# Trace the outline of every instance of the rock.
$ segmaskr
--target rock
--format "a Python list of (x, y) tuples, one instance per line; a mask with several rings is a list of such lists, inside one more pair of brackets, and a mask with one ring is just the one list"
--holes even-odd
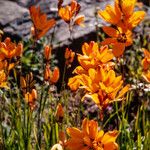
[(31, 0), (8, 0), (11, 1), (18, 3), (20, 6), (27, 7), (31, 4)]
[(11, 1), (3, 0), (1, 1), (0, 2), (0, 25), (3, 26), (4, 26), (9, 23), (18, 18), (22, 18), (22, 17), (24, 13), (28, 13), (28, 9), (24, 8), (20, 6), (16, 3)]

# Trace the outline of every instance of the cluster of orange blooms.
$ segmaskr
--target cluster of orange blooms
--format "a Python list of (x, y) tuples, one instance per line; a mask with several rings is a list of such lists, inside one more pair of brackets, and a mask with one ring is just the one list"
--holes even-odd
[[(82, 88), (86, 90), (86, 94), (83, 98), (87, 96), (91, 98), (98, 106), (100, 108), (101, 112), (102, 113), (105, 108), (112, 102), (122, 100), (122, 99), (124, 95), (129, 89), (129, 85), (124, 86), (123, 88), (123, 83), (122, 76), (116, 76), (115, 72), (113, 69), (115, 64), (111, 61), (114, 57), (114, 56), (111, 49), (108, 48), (108, 46), (103, 46), (99, 47), (98, 43), (92, 41), (88, 44), (89, 43), (84, 43), (82, 47), (82, 49), (83, 55), (79, 54), (78, 55), (78, 59), (80, 66), (77, 66), (73, 72), (78, 74), (71, 78), (70, 77), (68, 84), (72, 90), (77, 90), (78, 88)], [(67, 132), (70, 137), (65, 143), (65, 146), (70, 150), (82, 149), (89, 150), (91, 149), (96, 150), (117, 150), (118, 146), (116, 142), (115, 141), (118, 135), (118, 131), (114, 130), (115, 131), (110, 131), (104, 134), (103, 130), (98, 131), (98, 125), (97, 121), (84, 119), (82, 123), (82, 130), (80, 130), (74, 127), (73, 128), (69, 128), (68, 127)]]
[(115, 130), (113, 131), (109, 131), (105, 133), (104, 132), (103, 130), (98, 130), (98, 124), (97, 122), (93, 120), (88, 120), (86, 117), (82, 122), (82, 130), (78, 130), (80, 129), (74, 127), (70, 128), (67, 128), (67, 132), (70, 137), (70, 138), (66, 143), (66, 147), (70, 150), (78, 150), (76, 149), (83, 150), (92, 150), (90, 149), (97, 150), (117, 150), (118, 148), (118, 146), (116, 142), (115, 141), (119, 133), (119, 132)]
[[(115, 0), (114, 7), (108, 5), (105, 10), (97, 12), (106, 22), (112, 23), (113, 27), (109, 27), (105, 26), (102, 28), (105, 33), (111, 37), (101, 42), (101, 47), (99, 44), (92, 41), (88, 44), (89, 43), (84, 43), (82, 47), (82, 51), (83, 55), (78, 54), (78, 61), (81, 66), (77, 66), (73, 72), (73, 73), (77, 74), (74, 77), (70, 78), (68, 84), (72, 90), (76, 90), (79, 88), (85, 89), (86, 93), (82, 100), (87, 96), (91, 98), (98, 106), (102, 112), (109, 104), (115, 101), (119, 101), (123, 99), (124, 95), (129, 89), (130, 85), (123, 87), (123, 83), (122, 76), (116, 76), (114, 69), (113, 71), (114, 64), (112, 61), (113, 58), (122, 56), (126, 46), (130, 46), (132, 43), (132, 29), (138, 25), (143, 19), (145, 15), (145, 11), (140, 11), (134, 12), (134, 8), (135, 6), (136, 0), (131, 1), (125, 0)], [(82, 130), (75, 128), (68, 128), (67, 132), (71, 138), (66, 142), (66, 146), (71, 150), (80, 149), (88, 150), (92, 149), (97, 150), (115, 150), (119, 148), (115, 141), (118, 135), (117, 131), (108, 132), (104, 134), (104, 132), (100, 130), (98, 133), (98, 126), (96, 121), (84, 119), (82, 123)], [(148, 57), (150, 56), (146, 51), (147, 54), (142, 62), (145, 66), (149, 65)], [(148, 70), (144, 76), (148, 79)], [(108, 49), (110, 45), (113, 49)]]
[(93, 101), (97, 104), (101, 111), (103, 111), (108, 105), (109, 104), (115, 101), (121, 100), (124, 95), (128, 90), (129, 89), (129, 85), (124, 86), (123, 88), (123, 83), (122, 76), (116, 76), (115, 72), (113, 69), (114, 64), (112, 60), (114, 56), (111, 49), (108, 48), (108, 46), (101, 46), (99, 49), (98, 43), (91, 41), (89, 44), (85, 43), (83, 44), (82, 49), (83, 55), (78, 54), (78, 59), (80, 66), (77, 66), (75, 70), (74, 71), (77, 75), (69, 79), (68, 85), (69, 85), (72, 90), (76, 90), (79, 88), (83, 88), (86, 90), (86, 94), (83, 98), (87, 96), (92, 98)]
[(65, 64), (69, 67), (70, 67), (72, 62), (73, 62), (75, 55), (75, 51), (74, 53), (71, 49), (67, 48), (66, 47), (65, 56), (65, 61), (66, 59)]
[(144, 59), (142, 60), (143, 74), (144, 75), (142, 75), (145, 80), (149, 83), (150, 83), (150, 52), (148, 50), (144, 49), (143, 48), (144, 52)]
[[(48, 30), (52, 28), (56, 23), (55, 19), (47, 19), (47, 15), (45, 13), (41, 12), (40, 7), (31, 6), (29, 10), (30, 10), (30, 14), (33, 24), (33, 28), (32, 26), (31, 31), (33, 38), (33, 39), (38, 40), (45, 35), (48, 31)], [(84, 16), (82, 15), (78, 15), (78, 14), (80, 10), (80, 5), (74, 0), (72, 0), (70, 6), (68, 4), (66, 7), (62, 7), (63, 0), (59, 0), (58, 5), (58, 14), (64, 21), (70, 25), (70, 27), (75, 25), (79, 25), (84, 27), (84, 23), (83, 25), (84, 20)]]
[(102, 18), (106, 21), (114, 26), (115, 27), (109, 27), (105, 26), (102, 28), (103, 30), (110, 38), (106, 38), (103, 42), (101, 42), (102, 45), (106, 45), (111, 44), (113, 47), (113, 53), (116, 57), (120, 57), (123, 53), (125, 49), (125, 47), (132, 45), (132, 29), (136, 27), (143, 19), (145, 15), (145, 12), (143, 11), (138, 11), (134, 12), (134, 8), (136, 3), (136, 0), (128, 1), (130, 0), (115, 0), (114, 6), (108, 5), (107, 5), (105, 10), (101, 10), (98, 12), (101, 18)]
[(22, 54), (23, 50), (23, 46), (20, 42), (17, 46), (16, 44), (12, 42), (10, 38), (6, 38), (3, 43), (0, 40), (0, 87), (3, 88), (8, 88), (7, 82), (10, 70), (18, 63), (18, 60)]
[(81, 7), (79, 3), (78, 3), (74, 0), (71, 1), (71, 4), (66, 6), (67, 7), (62, 7), (63, 0), (59, 0), (58, 7), (58, 13), (61, 18), (67, 23), (71, 26), (75, 25), (79, 25), (83, 27), (84, 27), (84, 23), (83, 25), (84, 19), (84, 15), (78, 15), (79, 12)]
[(48, 46), (45, 46), (44, 51), (44, 55), (46, 62), (44, 74), (44, 79), (46, 82), (47, 80), (49, 84), (53, 84), (57, 82), (59, 78), (59, 68), (57, 67), (55, 67), (53, 71), (51, 71), (49, 61), (50, 61), (51, 53), (52, 48)]
[[(129, 85), (123, 86), (124, 83), (121, 75), (117, 76), (114, 70), (114, 65), (113, 58), (122, 56), (126, 46), (132, 45), (132, 29), (136, 27), (143, 19), (145, 15), (145, 11), (134, 11), (136, 0), (128, 1), (130, 0), (115, 0), (115, 3), (113, 7), (109, 5), (105, 9), (98, 12), (103, 19), (113, 25), (113, 27), (103, 27), (103, 31), (111, 37), (101, 42), (101, 46), (92, 40), (89, 44), (85, 42), (82, 47), (82, 51), (83, 55), (78, 54), (78, 60), (80, 65), (76, 67), (73, 73), (77, 74), (69, 79), (68, 86), (74, 91), (80, 88), (84, 89), (86, 93), (82, 99), (89, 97), (97, 104), (101, 112), (103, 113), (104, 109), (110, 104), (115, 101), (119, 101), (123, 99), (125, 94), (129, 89)], [(104, 130), (98, 130), (98, 123), (93, 120), (89, 120), (85, 118), (82, 123), (82, 129), (80, 130), (74, 127), (66, 129), (70, 138), (61, 142), (63, 146), (70, 150), (91, 150), (89, 149), (98, 150), (117, 150), (119, 145), (115, 142), (119, 132), (115, 130), (104, 133)], [(8, 87), (7, 83), (9, 72), (15, 65), (22, 54), (23, 48), (21, 42), (17, 45), (8, 38), (6, 38), (4, 42), (0, 42), (0, 87)], [(30, 13), (33, 24), (31, 29), (34, 40), (37, 40), (44, 36), (50, 28), (52, 28), (57, 22), (53, 19), (48, 20), (45, 13), (41, 12), (40, 7), (30, 6)], [(75, 0), (72, 0), (70, 5), (63, 7), (63, 0), (58, 0), (58, 14), (69, 26), (78, 25), (83, 26), (84, 17), (83, 15), (79, 16), (80, 6)], [(20, 82), (24, 98), (32, 110), (36, 107), (35, 102), (37, 98), (37, 92), (34, 86), (35, 80), (34, 82), (32, 72), (25, 77), (21, 77)], [(55, 67), (53, 71), (50, 68), (50, 61), (52, 48), (49, 46), (45, 46), (44, 51), (44, 57), (46, 62), (44, 68), (44, 80), (50, 85), (56, 83), (58, 80), (60, 75), (58, 67)], [(146, 50), (144, 50), (145, 57), (142, 61), (143, 71), (143, 77), (150, 83), (150, 53)], [(71, 49), (67, 48), (65, 52), (66, 65), (69, 66), (73, 61), (75, 54)], [(63, 107), (58, 103), (56, 115), (56, 120), (62, 119), (64, 115)], [(108, 48), (111, 44), (112, 49)]]
[(36, 106), (35, 101), (36, 103), (37, 97), (37, 92), (34, 85), (35, 83), (34, 78), (33, 80), (33, 75), (34, 74), (30, 73), (26, 75), (26, 77), (21, 76), (20, 79), (20, 83), (23, 94), (24, 97), (26, 102), (29, 106), (32, 111)]

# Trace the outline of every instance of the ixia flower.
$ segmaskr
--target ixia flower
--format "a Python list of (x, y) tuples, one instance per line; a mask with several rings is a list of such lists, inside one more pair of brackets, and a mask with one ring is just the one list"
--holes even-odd
[(15, 43), (11, 42), (11, 39), (9, 38), (7, 38), (3, 41), (5, 42), (0, 42), (0, 61), (4, 60), (5, 59), (11, 59), (15, 57), (20, 57), (22, 54), (23, 50), (23, 46), (20, 42), (17, 46)]
[(84, 74), (78, 75), (69, 79), (68, 86), (69, 84), (70, 88), (74, 90), (75, 89), (82, 88), (86, 90), (86, 94), (85, 95), (82, 99), (84, 100), (84, 97), (90, 97), (98, 106), (101, 110), (105, 109), (109, 104), (115, 101), (119, 101), (123, 99), (124, 94), (129, 90), (129, 85), (127, 85), (124, 87), (123, 88), (123, 83), (122, 76), (116, 76), (114, 71), (112, 70), (110, 70), (108, 71), (102, 68), (99, 68), (95, 69), (91, 68), (88, 70), (88, 74)]
[(111, 5), (106, 6), (106, 9), (102, 11), (101, 9), (99, 12), (98, 12), (100, 16), (101, 17), (106, 21), (114, 25), (121, 26), (123, 26), (125, 30), (126, 29), (130, 29), (130, 30), (137, 26), (143, 19), (144, 18), (146, 13), (143, 11), (138, 11), (134, 12), (134, 9), (136, 0), (129, 1), (127, 0), (115, 0), (115, 2), (114, 7), (110, 6)]
[(110, 60), (112, 60), (114, 56), (112, 52), (107, 46), (103, 46), (99, 48), (98, 43), (97, 43), (93, 41), (92, 41), (88, 44), (89, 43), (85, 43), (82, 45), (82, 49), (83, 55), (79, 54), (78, 55), (78, 60), (81, 66), (82, 67), (77, 67), (74, 72), (78, 74), (80, 72), (82, 72), (82, 70), (86, 70), (86, 71), (90, 68), (96, 68), (101, 65), (101, 66), (105, 67), (110, 65), (111, 68), (113, 65), (113, 63), (110, 63)]
[(112, 27), (103, 26), (105, 27), (102, 28), (105, 33), (110, 36), (110, 38), (106, 38), (105, 40), (100, 43), (103, 45), (107, 45), (112, 44), (113, 46), (112, 51), (113, 49), (113, 53), (116, 57), (120, 57), (123, 53), (125, 49), (125, 47), (132, 45), (132, 32), (129, 30), (124, 31), (123, 29), (119, 27), (116, 29)]
[(45, 35), (49, 29), (53, 27), (55, 25), (56, 21), (53, 19), (47, 20), (47, 16), (46, 14), (41, 12), (40, 7), (31, 6), (29, 10), (30, 10), (30, 15), (33, 22), (34, 26), (32, 29), (33, 36), (35, 39), (39, 39)]
[(33, 88), (31, 92), (28, 92), (24, 95), (26, 103), (28, 103), (28, 104), (30, 107), (32, 111), (34, 109), (36, 105), (35, 106), (35, 102), (37, 99), (37, 91), (34, 89)]
[(144, 57), (142, 61), (142, 65), (143, 69), (142, 77), (144, 78), (146, 82), (150, 83), (150, 52), (148, 50), (144, 49), (143, 48), (144, 53)]
[(59, 78), (60, 74), (59, 69), (58, 67), (55, 67), (53, 71), (51, 71), (49, 65), (46, 65), (44, 75), (44, 80), (47, 81), (51, 84), (53, 84), (57, 82)]
[(35, 84), (35, 80), (33, 79), (33, 75), (34, 74), (30, 73), (26, 75), (26, 77), (21, 76), (20, 78), (20, 82), (21, 90), (22, 90), (25, 101), (29, 106), (32, 111), (36, 106), (35, 101), (36, 103), (37, 97), (37, 92), (34, 85)]
[(57, 106), (56, 111), (56, 115), (55, 113), (56, 119), (58, 122), (62, 122), (64, 115), (64, 110), (61, 104), (60, 102)]
[(109, 131), (105, 133), (104, 132), (103, 130), (98, 130), (98, 124), (97, 122), (93, 120), (89, 120), (85, 118), (82, 123), (82, 128), (80, 131), (79, 129), (74, 127), (70, 128), (67, 128), (67, 132), (70, 137), (66, 144), (66, 147), (70, 150), (106, 150), (118, 150), (118, 144), (115, 142), (117, 137), (119, 133), (117, 130), (111, 131)]
[(121, 19), (121, 15), (122, 17), (121, 12), (119, 8), (117, 4), (116, 6), (116, 2), (114, 7), (110, 5), (107, 5), (105, 9), (106, 10), (102, 10), (98, 11), (99, 16), (101, 17), (106, 21), (110, 23), (115, 25), (119, 23)]
[(65, 62), (68, 67), (73, 61), (75, 56), (75, 51), (74, 53), (71, 49), (67, 48), (66, 47), (65, 56), (66, 62)]
[(80, 11), (80, 7), (82, 7), (74, 0), (72, 0), (70, 5), (65, 6), (67, 7), (62, 7), (62, 5), (63, 1), (61, 0), (60, 0), (58, 4), (58, 13), (59, 15), (66, 23), (74, 25), (74, 24), (79, 25), (84, 27), (84, 23), (83, 25), (84, 19), (84, 15), (78, 15), (79, 11)]
[(47, 62), (48, 61), (50, 60), (52, 48), (51, 47), (47, 45), (46, 47), (45, 45), (44, 52), (44, 56)]
[(4, 70), (0, 70), (0, 88), (8, 88), (7, 81), (7, 77)]
[(144, 70), (148, 70), (150, 67), (150, 52), (148, 51), (149, 50), (143, 49), (144, 53), (144, 59), (142, 61), (142, 65)]

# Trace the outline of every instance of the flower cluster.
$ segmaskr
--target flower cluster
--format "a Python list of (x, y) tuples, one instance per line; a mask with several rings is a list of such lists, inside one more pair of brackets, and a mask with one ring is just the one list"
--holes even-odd
[(77, 75), (69, 79), (68, 85), (69, 85), (72, 90), (77, 90), (78, 88), (82, 88), (86, 90), (86, 94), (83, 98), (88, 96), (89, 97), (95, 102), (102, 111), (111, 103), (115, 101), (121, 100), (126, 92), (128, 91), (129, 87), (129, 85), (123, 87), (123, 83), (122, 76), (116, 76), (115, 72), (113, 69), (114, 64), (112, 60), (114, 56), (111, 49), (110, 48), (109, 50), (107, 46), (98, 47), (98, 43), (91, 41), (89, 44), (85, 43), (83, 44), (82, 49), (83, 55), (79, 54), (78, 55), (78, 60), (81, 66), (77, 66), (74, 71)]
[(79, 11), (80, 11), (80, 7), (81, 7), (79, 3), (78, 3), (74, 0), (71, 1), (71, 4), (66, 6), (67, 7), (62, 7), (63, 0), (59, 0), (58, 7), (58, 13), (61, 18), (67, 23), (72, 26), (75, 25), (79, 25), (84, 27), (84, 23), (83, 25), (84, 20), (84, 16), (82, 15), (78, 15)]
[(53, 84), (57, 82), (59, 78), (60, 74), (59, 76), (59, 68), (57, 67), (55, 67), (53, 71), (50, 69), (50, 65), (49, 62), (50, 64), (49, 60), (50, 62), (51, 52), (52, 48), (49, 46), (45, 46), (44, 51), (44, 57), (46, 61), (44, 73), (44, 79), (46, 82), (47, 80), (49, 84)]
[(108, 44), (112, 44), (113, 48), (113, 52), (116, 57), (120, 57), (123, 53), (125, 49), (125, 47), (132, 45), (132, 29), (136, 27), (143, 19), (145, 15), (145, 12), (143, 11), (138, 11), (134, 12), (134, 8), (135, 6), (136, 0), (129, 1), (127, 0), (115, 0), (115, 2), (114, 6), (108, 5), (106, 6), (105, 10), (100, 10), (98, 13), (102, 19), (103, 18), (106, 21), (114, 26), (115, 27), (103, 27), (103, 31), (108, 35), (111, 37), (109, 38), (107, 38), (100, 44), (104, 45)]
[(78, 150), (76, 149), (83, 150), (109, 150), (117, 150), (118, 148), (118, 146), (116, 142), (115, 141), (119, 133), (119, 132), (115, 130), (113, 131), (109, 131), (105, 133), (104, 132), (103, 130), (98, 131), (98, 124), (97, 122), (93, 120), (89, 120), (85, 118), (82, 123), (82, 130), (78, 130), (80, 129), (74, 127), (70, 128), (67, 128), (67, 132), (70, 137), (70, 138), (66, 143), (66, 147), (70, 150)]
[(23, 50), (23, 46), (20, 42), (17, 46), (16, 44), (12, 42), (10, 38), (7, 38), (3, 41), (5, 42), (0, 42), (0, 87), (8, 88), (7, 83), (7, 79), (9, 75), (9, 71), (18, 63), (18, 59), (21, 57)]
[(75, 51), (74, 53), (71, 49), (67, 48), (66, 47), (65, 56), (65, 61), (66, 59), (65, 64), (68, 66), (66, 67), (70, 67), (72, 62), (73, 62), (75, 55)]
[(20, 84), (22, 91), (25, 101), (29, 106), (32, 111), (36, 106), (35, 101), (36, 103), (37, 97), (37, 92), (34, 85), (35, 84), (35, 80), (33, 78), (33, 74), (31, 73), (27, 74), (25, 77), (21, 76), (20, 79)]

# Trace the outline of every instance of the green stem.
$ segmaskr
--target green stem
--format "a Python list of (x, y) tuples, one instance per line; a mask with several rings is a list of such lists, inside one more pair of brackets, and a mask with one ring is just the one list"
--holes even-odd
[(38, 145), (40, 149), (41, 147), (41, 113), (42, 105), (43, 95), (44, 93), (43, 88), (44, 88), (42, 84), (41, 94), (40, 101), (40, 106), (38, 112), (38, 120), (37, 124), (38, 134), (37, 138), (38, 136)]
[(61, 91), (65, 89), (65, 78), (67, 67), (66, 62), (65, 64), (63, 74), (62, 80)]
[(46, 90), (46, 94), (44, 98), (44, 101), (42, 105), (43, 106), (41, 110), (42, 114), (43, 113), (45, 106), (46, 101), (49, 94), (50, 85), (49, 84)]

